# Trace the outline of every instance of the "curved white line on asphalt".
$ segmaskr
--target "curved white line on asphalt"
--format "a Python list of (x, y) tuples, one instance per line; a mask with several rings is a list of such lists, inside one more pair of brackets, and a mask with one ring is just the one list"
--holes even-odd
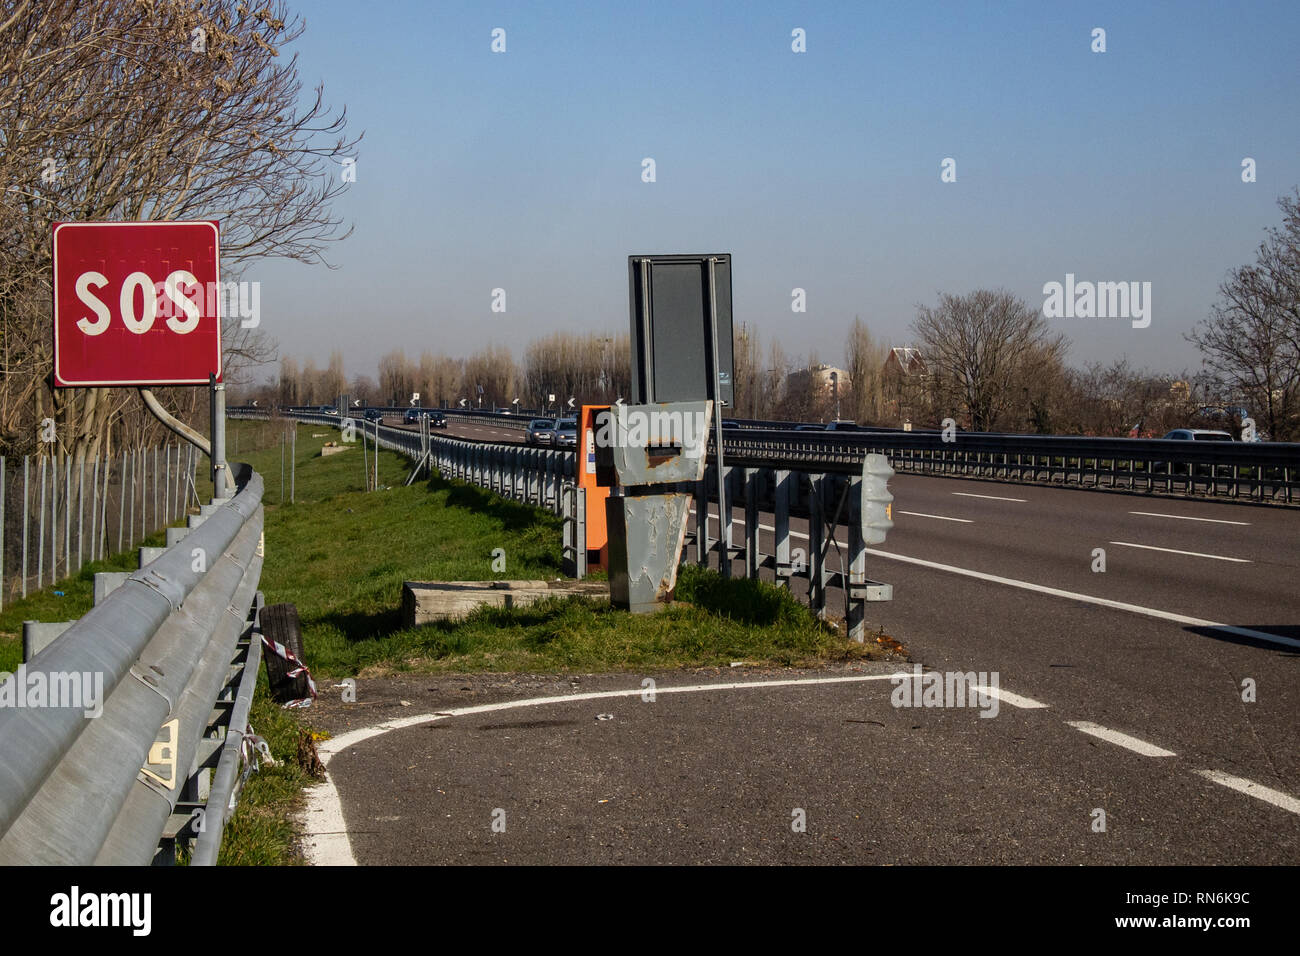
[(1300, 648), (1300, 640), (1270, 633), (1206, 620), (1146, 607), (1027, 582), (871, 548), (865, 548), (865, 552), (875, 556), (1041, 593), (1092, 604), (1191, 626), (1209, 628), (1230, 634), (1292, 647)]
[(952, 492), (951, 495), (959, 496), (1011, 502), (1024, 503), (1028, 501), (1026, 499), (969, 493)]
[[(308, 790), (307, 804), (301, 819), (305, 829), (306, 855), (311, 865), (357, 865), (348, 837), (339, 793), (328, 773), (324, 782)], [(532, 698), (458, 708), (402, 718), (355, 730), (323, 742), (317, 747), (320, 758), (325, 767), (334, 755), (367, 740), (385, 733), (447, 718), (519, 708), (580, 701), (640, 696), (648, 692), (643, 687), (619, 690)], [(809, 678), (661, 687), (655, 687), (654, 694), (690, 693), (714, 691), (863, 682), (914, 676), (906, 671), (886, 674), (827, 678)]]

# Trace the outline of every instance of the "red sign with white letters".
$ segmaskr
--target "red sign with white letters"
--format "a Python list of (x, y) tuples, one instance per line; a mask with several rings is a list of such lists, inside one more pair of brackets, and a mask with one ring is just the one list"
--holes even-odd
[(54, 383), (60, 387), (208, 384), (210, 373), (221, 379), (221, 317), (223, 292), (220, 280), (218, 222), (199, 221), (120, 223), (101, 222), (55, 223), (53, 230)]

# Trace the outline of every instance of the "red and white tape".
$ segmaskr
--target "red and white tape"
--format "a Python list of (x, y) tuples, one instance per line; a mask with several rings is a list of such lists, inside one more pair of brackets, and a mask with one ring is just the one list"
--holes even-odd
[(317, 688), (306, 665), (295, 656), (290, 649), (262, 634), (261, 637), (264, 645), (283, 659), (289, 662), (292, 666), (285, 676), (289, 678), (305, 675), (310, 693), (310, 697), (284, 703), (283, 708), (307, 708), (317, 696)]

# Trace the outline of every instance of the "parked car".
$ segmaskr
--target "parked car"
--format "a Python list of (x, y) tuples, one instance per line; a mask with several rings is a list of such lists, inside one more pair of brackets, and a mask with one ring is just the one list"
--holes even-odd
[(565, 418), (557, 420), (555, 428), (555, 447), (569, 447), (576, 448), (577, 442), (577, 418)]
[(1223, 441), (1231, 442), (1235, 439), (1228, 431), (1201, 429), (1174, 429), (1162, 437), (1167, 440)]
[(525, 438), (527, 445), (544, 445), (549, 446), (555, 444), (556, 434), (556, 421), (551, 419), (533, 419), (527, 427)]

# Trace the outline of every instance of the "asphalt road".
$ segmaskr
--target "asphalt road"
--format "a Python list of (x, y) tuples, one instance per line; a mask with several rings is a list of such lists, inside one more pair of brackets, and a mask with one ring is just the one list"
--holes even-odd
[[(1270, 508), (904, 475), (893, 479), (895, 527), (868, 559), (868, 576), (894, 584), (894, 601), (870, 606), (870, 622), (904, 643), (913, 660), (937, 672), (982, 672), (1010, 695), (991, 720), (970, 707), (894, 707), (890, 680), (658, 694), (654, 704), (632, 697), (550, 702), (463, 714), (456, 707), (640, 686), (641, 674), (529, 684), (484, 677), (453, 681), (361, 682), (356, 705), (323, 700), (316, 715), (340, 733), (415, 714), (451, 714), (347, 744), (331, 757), (330, 772), (357, 862), (684, 863), (1295, 863), (1300, 862), (1300, 648), (1300, 513)], [(728, 673), (655, 675), (660, 687), (791, 677), (739, 668)], [(1178, 620), (1169, 614), (1260, 631), (1284, 639), (1273, 643)], [(1106, 572), (1094, 572), (1094, 548), (1106, 549)], [(790, 828), (796, 808), (805, 811), (805, 831)], [(1094, 832), (1098, 809), (1106, 812), (1106, 832)]]

